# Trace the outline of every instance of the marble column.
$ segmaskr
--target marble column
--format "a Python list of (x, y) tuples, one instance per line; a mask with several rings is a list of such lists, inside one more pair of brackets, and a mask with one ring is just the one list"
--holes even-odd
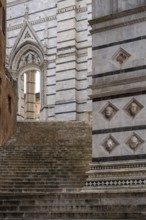
[(26, 78), (26, 118), (27, 120), (31, 120), (35, 119), (35, 79), (36, 71), (32, 70), (28, 72), (27, 71)]
[(20, 110), (19, 116), (20, 120), (24, 120), (24, 73), (20, 78), (20, 88), (19, 103), (19, 112)]

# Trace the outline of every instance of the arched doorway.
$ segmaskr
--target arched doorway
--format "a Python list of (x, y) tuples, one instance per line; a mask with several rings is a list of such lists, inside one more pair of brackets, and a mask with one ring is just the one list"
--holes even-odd
[(46, 64), (46, 60), (44, 60), (44, 54), (41, 47), (31, 42), (32, 43), (27, 42), (22, 45), (16, 50), (11, 58), (10, 65), (11, 70), (14, 78), (17, 79), (18, 85), (18, 115), (17, 119), (20, 120), (39, 120), (40, 118), (40, 110), (45, 104), (45, 79), (47, 68)]

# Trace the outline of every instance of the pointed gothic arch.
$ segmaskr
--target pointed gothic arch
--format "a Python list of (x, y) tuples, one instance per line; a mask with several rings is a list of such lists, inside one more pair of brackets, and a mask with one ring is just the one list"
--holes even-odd
[(32, 64), (36, 64), (40, 65), (41, 66), (44, 62), (44, 58), (43, 49), (39, 46), (41, 45), (37, 45), (35, 42), (27, 41), (25, 42), (21, 45), (14, 51), (13, 52), (10, 57), (9, 66), (9, 68), (13, 71), (17, 71), (21, 68), (27, 64), (29, 63), (25, 62), (23, 66), (20, 66), (20, 61), (21, 61), (23, 56), (25, 56), (27, 62), (27, 56), (29, 53), (33, 55), (31, 56), (35, 56), (36, 55), (39, 60), (39, 62), (37, 63), (33, 60), (35, 62), (30, 63)]
[[(47, 68), (47, 60), (45, 59), (45, 55), (44, 48), (41, 42), (33, 29), (31, 25), (28, 21), (26, 21), (19, 34), (13, 47), (12, 51), (10, 55), (9, 64), (9, 69), (15, 79), (17, 80), (18, 84), (18, 99), (19, 97), (18, 106), (18, 119), (22, 119), (26, 118), (31, 120), (36, 118), (34, 116), (28, 117), (24, 117), (24, 111), (22, 110), (24, 107), (24, 102), (22, 102), (23, 98), (24, 98), (24, 94), (22, 96), (22, 92), (24, 93), (24, 86), (23, 88), (24, 79), (25, 78), (21, 76), (25, 73), (27, 73), (27, 77), (30, 78), (26, 81), (31, 84), (31, 88), (29, 84), (28, 88), (29, 88), (28, 94), (35, 94), (35, 90), (33, 84), (35, 84), (35, 75), (36, 71), (39, 71), (40, 75), (40, 97), (41, 107), (42, 109), (45, 104), (46, 106), (45, 98), (46, 94), (45, 93), (45, 80)], [(33, 96), (33, 100), (30, 99), (30, 96), (26, 98), (29, 100), (29, 103), (34, 102), (34, 95)], [(31, 109), (34, 107), (30, 107), (30, 111), (35, 111)]]

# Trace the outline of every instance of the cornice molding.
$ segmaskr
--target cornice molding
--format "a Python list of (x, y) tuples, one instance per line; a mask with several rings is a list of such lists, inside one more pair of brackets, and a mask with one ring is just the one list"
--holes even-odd
[(79, 8), (81, 7), (77, 8), (74, 4), (73, 6), (66, 7), (61, 9), (58, 9), (57, 12), (58, 14), (67, 12), (75, 10), (73, 11), (76, 11), (78, 13), (86, 12), (87, 11), (87, 7)]
[[(92, 99), (100, 98), (102, 97), (111, 96), (129, 93), (129, 94), (132, 93), (138, 92), (145, 91), (146, 85), (146, 76), (140, 74), (139, 76), (138, 73), (136, 77), (133, 77), (135, 76), (128, 78), (119, 80), (115, 80), (111, 81), (109, 80), (108, 84), (107, 81), (102, 83), (103, 82), (99, 82), (99, 84), (97, 79), (95, 82), (93, 80), (93, 85), (92, 85), (88, 88), (92, 89), (92, 95), (89, 97)], [(112, 87), (112, 91), (111, 89)]]
[(57, 12), (59, 14), (71, 11), (76, 10), (76, 6), (74, 5), (72, 6), (67, 7), (60, 9), (58, 9)]
[(120, 12), (119, 12), (105, 16), (93, 19), (89, 21), (89, 24), (92, 26), (96, 24), (97, 24), (111, 20), (118, 19), (116, 18), (121, 18), (127, 16), (139, 13), (144, 12), (146, 11), (146, 6), (140, 6), (142, 7), (138, 7), (133, 9), (127, 10)]
[(92, 88), (94, 90), (98, 89), (109, 88), (114, 87), (112, 86), (117, 86), (129, 84), (135, 83), (142, 82), (146, 81), (146, 76), (136, 76), (136, 77), (123, 79), (115, 81), (113, 81), (106, 83), (108, 82), (97, 83), (97, 82), (95, 83), (91, 86), (89, 87)]
[[(34, 25), (47, 22), (48, 21), (56, 20), (56, 15), (52, 15), (54, 16), (44, 17), (46, 18), (42, 18), (35, 20), (29, 22), (31, 23), (29, 24)], [(23, 23), (16, 25), (7, 27), (7, 31), (12, 31), (17, 29), (21, 29), (23, 27), (24, 23)]]
[(91, 30), (91, 32), (90, 30), (91, 34), (102, 32), (110, 30), (117, 28), (118, 28), (131, 25), (138, 23), (140, 23), (146, 21), (146, 17), (142, 17), (144, 18), (135, 19), (130, 21), (127, 21), (113, 25), (111, 25), (104, 27), (99, 28)]

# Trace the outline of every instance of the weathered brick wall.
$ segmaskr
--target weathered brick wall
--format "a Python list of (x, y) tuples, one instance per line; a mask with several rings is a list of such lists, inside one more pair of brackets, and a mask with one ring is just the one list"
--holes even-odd
[(5, 16), (6, 5), (6, 1), (4, 0), (0, 0), (0, 71), (2, 71), (4, 67), (5, 59), (5, 49), (6, 45), (5, 26), (5, 21), (6, 23), (5, 19), (6, 15)]
[(5, 53), (6, 41), (5, 22), (5, 16), (6, 2), (5, 0), (1, 0), (0, 3), (0, 145), (4, 143), (13, 132), (15, 131), (16, 127), (16, 117), (17, 101), (17, 97), (16, 92), (10, 81), (6, 75), (5, 70)]
[(16, 121), (17, 103), (17, 95), (15, 89), (16, 88), (13, 88), (9, 80), (4, 76), (2, 78), (1, 76), (0, 95), (0, 114), (1, 120), (0, 127), (1, 125), (0, 138), (0, 144), (3, 144), (13, 133), (16, 129)]

